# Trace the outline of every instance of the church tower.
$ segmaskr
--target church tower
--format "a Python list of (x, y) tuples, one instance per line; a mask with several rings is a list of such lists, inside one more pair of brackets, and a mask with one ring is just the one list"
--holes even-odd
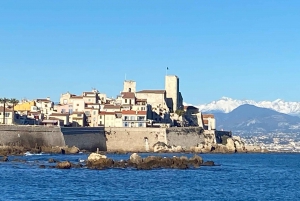
[(125, 79), (124, 84), (123, 92), (131, 92), (135, 93), (136, 91), (136, 82), (131, 80), (126, 80)]

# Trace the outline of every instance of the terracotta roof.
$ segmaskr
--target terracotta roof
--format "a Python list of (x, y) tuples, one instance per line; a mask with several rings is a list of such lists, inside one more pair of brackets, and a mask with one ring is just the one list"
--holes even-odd
[(76, 111), (71, 114), (84, 114), (84, 112), (76, 112)]
[(117, 113), (115, 112), (104, 112), (102, 111), (98, 114), (101, 115), (115, 115)]
[(60, 120), (60, 119), (53, 117), (49, 117), (49, 120)]
[(120, 109), (120, 106), (118, 105), (104, 105), (104, 109)]
[(83, 118), (79, 117), (74, 117), (71, 119), (75, 120), (73, 119), (78, 120), (83, 120)]
[(128, 110), (124, 110), (123, 109), (122, 114), (135, 115), (145, 115), (148, 113), (145, 111), (140, 111)]
[(159, 94), (163, 94), (167, 91), (163, 90), (141, 90), (143, 91), (139, 91), (135, 93), (150, 93)]
[(123, 92), (121, 93), (122, 97), (123, 98), (130, 99), (134, 99), (135, 98), (135, 94), (132, 92)]
[(69, 113), (53, 113), (49, 116), (69, 116)]
[(71, 97), (69, 98), (71, 99), (83, 99), (83, 96), (73, 96)]
[(205, 118), (214, 118), (214, 115), (212, 114), (202, 114), (202, 117)]
[(208, 120), (203, 120), (203, 122), (204, 124), (208, 124)]
[(147, 102), (147, 99), (136, 99), (136, 102)]
[(36, 99), (36, 102), (48, 102), (46, 103), (51, 102), (50, 100), (46, 99)]
[[(5, 108), (5, 112), (12, 112), (14, 111), (8, 108)], [(3, 108), (4, 110), (3, 106), (0, 106), (0, 113), (3, 112)]]

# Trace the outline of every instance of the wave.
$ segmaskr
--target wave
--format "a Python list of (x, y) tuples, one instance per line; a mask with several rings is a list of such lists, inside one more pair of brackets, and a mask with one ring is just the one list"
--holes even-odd
[(42, 152), (37, 154), (33, 154), (29, 152), (24, 153), (25, 156), (32, 156), (45, 155), (49, 155), (51, 154), (46, 154)]

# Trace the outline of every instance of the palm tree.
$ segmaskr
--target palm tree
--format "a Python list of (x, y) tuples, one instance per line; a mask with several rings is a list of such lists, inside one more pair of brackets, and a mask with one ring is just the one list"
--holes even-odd
[(10, 103), (14, 106), (12, 107), (14, 111), (14, 108), (19, 102), (20, 101), (14, 98), (13, 98), (9, 100), (9, 104)]
[[(14, 112), (14, 108), (19, 102), (20, 101), (14, 98), (13, 98), (9, 100), (9, 104), (10, 102), (13, 106), (12, 105), (13, 114)], [(13, 116), (13, 122), (11, 123), (14, 123), (14, 114)]]
[(0, 98), (0, 103), (3, 103), (3, 124), (5, 124), (5, 111), (6, 103), (9, 102), (10, 99), (3, 97), (5, 98)]

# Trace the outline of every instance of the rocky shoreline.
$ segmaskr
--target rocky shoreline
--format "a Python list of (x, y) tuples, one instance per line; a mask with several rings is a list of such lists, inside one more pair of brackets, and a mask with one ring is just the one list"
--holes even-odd
[[(51, 169), (54, 168), (61, 169), (82, 168), (98, 170), (113, 169), (132, 169), (141, 170), (164, 169), (183, 169), (198, 168), (202, 166), (215, 166), (215, 163), (212, 161), (203, 161), (202, 157), (196, 154), (189, 158), (185, 156), (178, 157), (174, 156), (172, 157), (150, 156), (143, 158), (136, 153), (131, 154), (130, 158), (127, 160), (114, 160), (104, 155), (97, 153), (91, 153), (86, 161), (80, 161), (77, 163), (73, 163), (69, 161), (59, 161), (53, 158), (49, 158), (47, 163), (40, 164), (43, 161), (35, 161), (35, 164), (44, 169), (47, 168)], [(26, 163), (26, 160), (15, 158), (11, 160), (6, 156), (1, 158), (0, 162), (13, 162)]]

